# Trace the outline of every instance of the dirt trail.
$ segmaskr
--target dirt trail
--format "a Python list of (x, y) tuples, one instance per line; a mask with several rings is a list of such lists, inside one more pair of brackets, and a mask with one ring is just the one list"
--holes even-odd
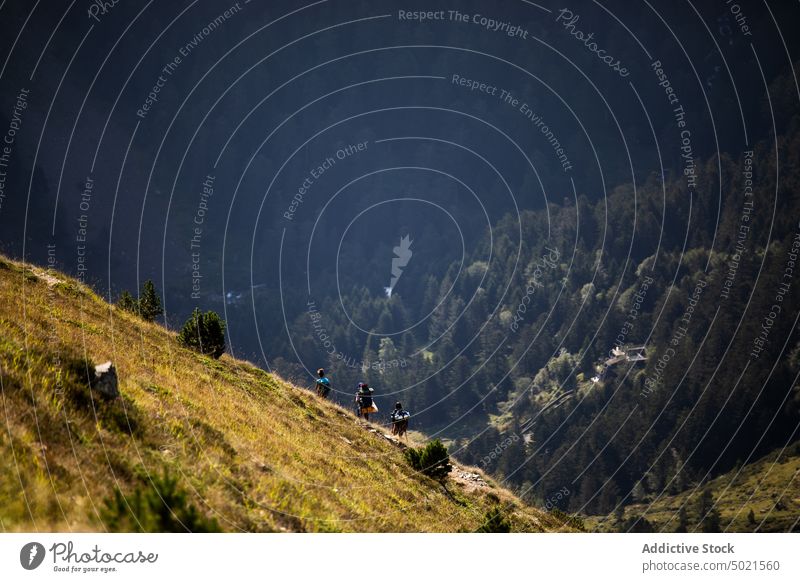
[[(453, 466), (450, 476), (453, 481), (463, 486), (465, 490), (470, 491), (486, 488), (490, 488), (489, 483), (478, 473), (470, 471), (461, 467), (451, 459), (451, 463)], [(357, 421), (360, 426), (369, 432), (389, 442), (395, 446), (403, 450), (409, 447), (407, 443), (400, 440), (382, 429), (359, 419)]]

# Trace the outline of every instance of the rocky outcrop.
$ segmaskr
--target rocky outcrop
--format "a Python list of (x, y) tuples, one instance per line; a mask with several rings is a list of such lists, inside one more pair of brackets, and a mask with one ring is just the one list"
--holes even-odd
[(91, 383), (92, 389), (100, 394), (104, 397), (110, 399), (116, 399), (119, 395), (118, 379), (115, 367), (111, 361), (95, 366), (94, 377)]

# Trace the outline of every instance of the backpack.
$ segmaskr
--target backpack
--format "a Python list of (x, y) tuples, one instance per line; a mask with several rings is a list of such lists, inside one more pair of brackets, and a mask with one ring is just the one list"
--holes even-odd
[(316, 383), (323, 397), (327, 397), (332, 388), (331, 383), (327, 377), (324, 377), (317, 380)]

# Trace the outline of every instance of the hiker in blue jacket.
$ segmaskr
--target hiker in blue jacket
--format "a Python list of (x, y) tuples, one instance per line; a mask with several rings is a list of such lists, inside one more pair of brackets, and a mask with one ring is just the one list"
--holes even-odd
[(324, 368), (320, 368), (317, 372), (319, 377), (316, 381), (316, 389), (317, 395), (326, 399), (331, 390), (331, 384), (330, 380), (326, 377)]

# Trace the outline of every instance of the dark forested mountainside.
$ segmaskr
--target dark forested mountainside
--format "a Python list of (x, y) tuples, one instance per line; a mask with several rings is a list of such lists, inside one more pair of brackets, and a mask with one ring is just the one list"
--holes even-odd
[[(696, 187), (690, 190), (683, 175), (650, 176), (643, 184), (618, 186), (598, 203), (581, 194), (543, 209), (506, 217), (484, 233), (472, 254), (445, 267), (443, 279), (416, 279), (409, 272), (390, 299), (367, 285), (345, 291), (343, 301), (355, 321), (375, 321), (374, 334), (390, 334), (424, 318), (423, 324), (398, 336), (373, 334), (366, 343), (331, 299), (314, 302), (289, 324), (294, 348), (305, 361), (318, 361), (330, 368), (342, 393), (364, 378), (374, 384), (387, 401), (401, 397), (423, 429), (454, 439), (453, 451), (464, 460), (487, 467), (535, 498), (546, 499), (565, 486), (572, 492), (558, 503), (565, 509), (604, 514), (632, 498), (633, 489), (679, 491), (690, 483), (724, 472), (796, 437), (800, 396), (795, 388), (800, 346), (793, 330), (800, 297), (793, 270), (800, 244), (800, 164), (800, 120), (793, 118), (782, 129), (776, 141), (765, 141), (738, 155), (697, 161)], [(606, 367), (611, 350), (643, 347), (644, 361), (628, 358)], [(287, 357), (274, 360), (278, 371), (303, 382), (304, 371)], [(438, 239), (429, 260), (448, 256), (448, 241)]]

